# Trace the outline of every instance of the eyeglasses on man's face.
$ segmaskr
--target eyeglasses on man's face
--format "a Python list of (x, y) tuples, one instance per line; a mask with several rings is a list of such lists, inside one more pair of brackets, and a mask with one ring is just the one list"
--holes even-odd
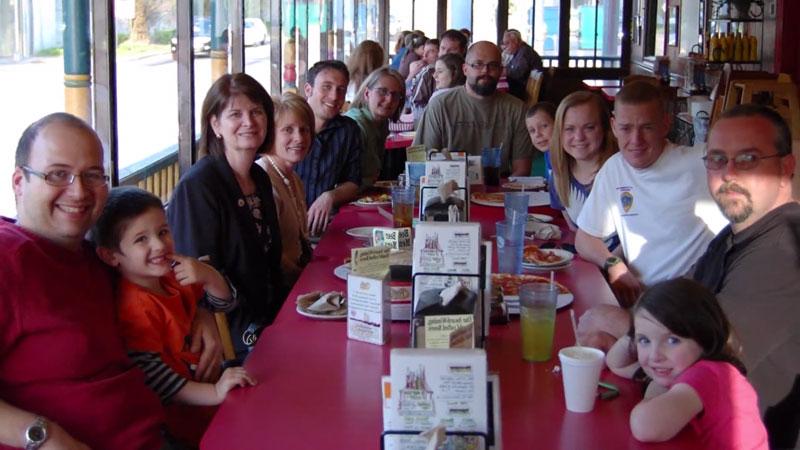
[(384, 87), (379, 87), (370, 90), (374, 92), (379, 96), (384, 97), (390, 96), (394, 100), (400, 100), (402, 96), (402, 93), (397, 91), (391, 91)]
[(84, 186), (90, 188), (96, 188), (106, 185), (109, 181), (109, 176), (105, 174), (102, 170), (89, 170), (78, 174), (74, 174), (67, 170), (63, 169), (57, 169), (47, 172), (42, 172), (34, 170), (27, 166), (19, 166), (24, 172), (42, 178), (48, 184), (52, 186), (61, 187), (69, 186), (74, 182), (76, 178), (80, 177)]
[(762, 156), (754, 152), (741, 153), (732, 158), (722, 153), (710, 153), (702, 158), (707, 169), (714, 171), (723, 170), (728, 166), (729, 161), (733, 161), (734, 169), (744, 171), (751, 170), (757, 167), (762, 159), (779, 158), (785, 155), (777, 154)]
[(497, 72), (502, 70), (503, 66), (498, 62), (494, 62), (484, 63), (479, 61), (477, 62), (467, 63), (471, 68), (477, 71), (482, 71), (486, 69), (491, 72)]

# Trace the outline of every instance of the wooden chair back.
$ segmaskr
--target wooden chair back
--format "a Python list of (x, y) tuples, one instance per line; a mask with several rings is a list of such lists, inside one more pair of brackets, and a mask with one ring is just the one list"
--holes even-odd
[(224, 360), (229, 361), (236, 359), (236, 355), (234, 349), (229, 326), (225, 313), (221, 312), (216, 312), (214, 315), (223, 348), (223, 354)]
[(532, 70), (527, 82), (526, 87), (527, 96), (526, 109), (539, 101), (540, 94), (542, 86), (544, 79), (544, 72), (535, 69)]
[(725, 109), (726, 97), (732, 82), (742, 80), (775, 80), (777, 75), (762, 71), (734, 71), (730, 63), (725, 63), (719, 78), (718, 82), (713, 89), (710, 97), (713, 102), (710, 118), (710, 126), (712, 126)]
[(731, 82), (725, 102), (724, 110), (728, 110), (739, 104), (756, 103), (765, 103), (777, 111), (786, 121), (790, 128), (793, 139), (800, 139), (800, 104), (797, 87), (794, 83), (769, 80), (735, 80)]

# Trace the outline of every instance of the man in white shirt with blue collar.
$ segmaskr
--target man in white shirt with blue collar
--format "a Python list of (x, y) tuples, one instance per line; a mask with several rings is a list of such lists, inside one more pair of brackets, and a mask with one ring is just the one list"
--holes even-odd
[[(632, 305), (643, 288), (656, 282), (685, 274), (704, 251), (717, 232), (727, 223), (707, 190), (705, 169), (702, 160), (702, 146), (692, 147), (678, 146), (667, 141), (670, 121), (659, 87), (643, 82), (634, 82), (624, 86), (616, 97), (612, 127), (621, 151), (611, 157), (598, 172), (591, 192), (577, 221), (576, 247), (581, 256), (608, 271), (608, 280), (622, 307)], [(624, 254), (624, 260), (609, 252), (602, 240), (614, 233), (619, 236)]]

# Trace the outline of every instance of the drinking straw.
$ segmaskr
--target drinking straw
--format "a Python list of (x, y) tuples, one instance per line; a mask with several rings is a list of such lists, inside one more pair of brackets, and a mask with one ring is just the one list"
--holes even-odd
[(577, 329), (577, 325), (574, 310), (570, 308), (570, 317), (575, 337), (575, 342), (576, 346), (580, 346), (580, 343), (578, 339)]

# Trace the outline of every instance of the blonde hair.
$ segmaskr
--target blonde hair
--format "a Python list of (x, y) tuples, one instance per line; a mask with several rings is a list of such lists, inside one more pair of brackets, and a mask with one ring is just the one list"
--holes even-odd
[(617, 142), (610, 127), (610, 115), (607, 107), (603, 100), (597, 95), (587, 91), (579, 91), (571, 94), (564, 98), (558, 107), (555, 116), (553, 133), (550, 145), (550, 159), (552, 167), (554, 183), (558, 197), (564, 207), (569, 206), (570, 177), (572, 168), (576, 160), (564, 150), (561, 136), (566, 112), (573, 107), (589, 103), (594, 105), (599, 117), (600, 124), (604, 132), (604, 136), (598, 159), (597, 170), (599, 170), (608, 158), (618, 151)]
[(396, 71), (387, 67), (382, 67), (369, 74), (358, 91), (351, 105), (351, 108), (362, 108), (368, 106), (365, 94), (367, 89), (373, 89), (382, 78), (387, 77), (394, 79), (400, 87), (400, 92), (401, 96), (397, 108), (389, 118), (392, 121), (397, 121), (403, 109), (406, 100), (405, 87), (405, 83), (401, 75)]
[(348, 61), (348, 68), (350, 75), (350, 81), (354, 84), (356, 92), (360, 88), (365, 78), (372, 72), (385, 64), (385, 58), (384, 51), (379, 43), (371, 40), (363, 40), (356, 48), (353, 52)]
[[(304, 124), (308, 126), (311, 134), (311, 138), (313, 141), (315, 130), (315, 117), (313, 111), (310, 106), (304, 98), (294, 93), (288, 92), (283, 94), (281, 98), (274, 100), (275, 116), (275, 121), (276, 127), (279, 120), (286, 114), (292, 113), (302, 120)], [(275, 144), (273, 140), (273, 144), (269, 150), (269, 153), (275, 153)]]

